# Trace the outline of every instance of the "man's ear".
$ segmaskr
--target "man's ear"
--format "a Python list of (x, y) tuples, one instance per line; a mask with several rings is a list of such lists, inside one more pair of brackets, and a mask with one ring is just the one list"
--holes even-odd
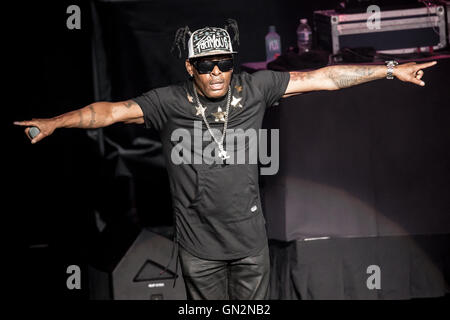
[(194, 72), (193, 68), (194, 68), (192, 64), (190, 63), (189, 59), (186, 59), (185, 62), (185, 66), (188, 73), (191, 77), (193, 76)]

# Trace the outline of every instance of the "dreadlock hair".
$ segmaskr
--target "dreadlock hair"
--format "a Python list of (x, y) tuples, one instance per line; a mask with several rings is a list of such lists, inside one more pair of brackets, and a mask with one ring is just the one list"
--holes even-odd
[(185, 57), (186, 49), (186, 44), (187, 40), (185, 39), (188, 38), (191, 34), (191, 32), (188, 26), (183, 26), (185, 27), (181, 27), (176, 31), (174, 41), (172, 45), (171, 52), (171, 53), (175, 54), (174, 51), (177, 50), (179, 51), (176, 54), (177, 57), (180, 58), (184, 55)]
[(233, 34), (233, 38), (230, 40), (232, 41), (234, 50), (238, 50), (237, 49), (239, 46), (239, 31), (237, 21), (233, 19), (230, 18), (226, 20), (226, 23), (224, 27), (225, 29), (230, 35)]

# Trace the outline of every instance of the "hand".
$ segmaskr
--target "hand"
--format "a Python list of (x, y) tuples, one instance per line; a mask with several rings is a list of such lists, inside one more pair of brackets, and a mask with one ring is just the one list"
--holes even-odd
[[(52, 134), (56, 128), (56, 121), (53, 119), (31, 119), (33, 120), (25, 121), (15, 121), (14, 124), (17, 125), (22, 126), (26, 126), (25, 132), (26, 136), (30, 139), (32, 144), (33, 144)], [(31, 126), (33, 126), (37, 127), (40, 131), (41, 132), (37, 135), (32, 139), (31, 139), (29, 135), (29, 131)]]
[(424, 74), (423, 69), (428, 68), (437, 64), (437, 61), (429, 62), (420, 64), (416, 64), (416, 62), (412, 62), (399, 65), (394, 68), (393, 75), (402, 81), (409, 82), (422, 86), (426, 83), (421, 80)]

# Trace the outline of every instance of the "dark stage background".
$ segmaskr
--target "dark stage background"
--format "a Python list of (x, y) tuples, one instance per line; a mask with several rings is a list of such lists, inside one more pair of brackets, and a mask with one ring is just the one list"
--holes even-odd
[(337, 91), (315, 92), (284, 99), (266, 114), (265, 126), (269, 128), (280, 128), (280, 169), (277, 175), (263, 177), (267, 213), (269, 220), (269, 236), (273, 239), (288, 241), (313, 237), (360, 237), (397, 236), (415, 234), (444, 234), (450, 232), (450, 180), (450, 131), (446, 122), (450, 118), (448, 82), (443, 80), (450, 71), (450, 55), (438, 60), (438, 67), (427, 70), (426, 86), (420, 90), (415, 86), (398, 81), (392, 82), (383, 80)]
[[(144, 227), (170, 235), (172, 219), (168, 182), (156, 133), (136, 125), (116, 125), (100, 130), (59, 130), (37, 145), (31, 145), (20, 128), (13, 128), (11, 121), (42, 117), (51, 117), (102, 100), (125, 100), (151, 89), (185, 79), (184, 62), (170, 55), (173, 36), (178, 27), (188, 25), (192, 30), (205, 25), (222, 25), (230, 16), (239, 22), (240, 40), (238, 63), (265, 60), (264, 38), (270, 24), (276, 25), (284, 51), (296, 42), (295, 30), (301, 17), (311, 18), (314, 10), (335, 8), (337, 1), (231, 1), (213, 3), (209, 1), (78, 1), (32, 2), (7, 9), (11, 22), (15, 75), (13, 82), (19, 92), (15, 94), (14, 108), (7, 109), (12, 174), (7, 197), (13, 206), (12, 241), (20, 245), (21, 251), (13, 266), (18, 296), (27, 285), (28, 294), (37, 298), (54, 298), (85, 299), (89, 297), (87, 269), (89, 265), (104, 265), (106, 261), (118, 261)], [(265, 199), (273, 262), (272, 297), (287, 299), (311, 298), (406, 298), (423, 294), (437, 296), (448, 290), (448, 260), (442, 258), (448, 250), (450, 225), (449, 182), (448, 77), (449, 59), (426, 73), (427, 88), (420, 88), (394, 81), (382, 81), (336, 92), (313, 93), (288, 99), (266, 114), (266, 126), (280, 127), (280, 170), (279, 175), (262, 179), (263, 188), (274, 197)], [(386, 244), (377, 246), (366, 239), (376, 236), (409, 236), (427, 236), (416, 240), (423, 246), (410, 245), (409, 237), (393, 240), (398, 252), (413, 252), (403, 258), (420, 257), (417, 272), (432, 270), (433, 288), (408, 292), (376, 294), (362, 294), (327, 291), (331, 278), (311, 274), (309, 282), (302, 279), (307, 273), (301, 267), (327, 264), (327, 257), (338, 252), (383, 252)], [(351, 266), (337, 279), (359, 281), (362, 268), (353, 273), (354, 262), (360, 260), (360, 268), (375, 261), (367, 256), (347, 254), (348, 259), (336, 263)], [(81, 291), (66, 289), (66, 267), (73, 264), (79, 265), (84, 273)], [(68, 30), (66, 7), (75, 3), (81, 7), (81, 30)], [(315, 242), (310, 247), (304, 238), (318, 236), (336, 237), (338, 242)], [(405, 260), (387, 259), (394, 262), (389, 278), (395, 283), (398, 264), (404, 267)], [(30, 272), (34, 274), (32, 287), (28, 286)], [(344, 242), (346, 237), (356, 237), (352, 243)], [(411, 285), (406, 279), (401, 286)], [(408, 263), (404, 270), (413, 270)]]

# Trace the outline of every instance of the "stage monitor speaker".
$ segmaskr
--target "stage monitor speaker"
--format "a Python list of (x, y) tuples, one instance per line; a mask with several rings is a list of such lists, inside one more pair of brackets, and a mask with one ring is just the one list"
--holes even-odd
[[(173, 242), (167, 238), (147, 230), (143, 229), (121, 259), (108, 270), (101, 270), (97, 267), (89, 266), (90, 299), (96, 300), (186, 300), (186, 295), (184, 283), (180, 270), (177, 275), (175, 268), (177, 257), (174, 257), (165, 271), (164, 270), (168, 263), (171, 257)], [(175, 287), (173, 287), (175, 277), (177, 277)]]

